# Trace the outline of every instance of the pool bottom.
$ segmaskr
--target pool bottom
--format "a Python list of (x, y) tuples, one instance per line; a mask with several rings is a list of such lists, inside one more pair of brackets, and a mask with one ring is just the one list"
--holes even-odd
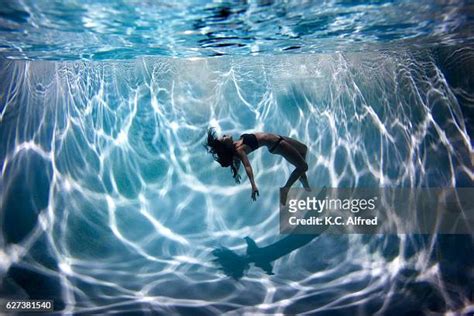
[(125, 62), (49, 62), (2, 61), (1, 105), (0, 148), (2, 159), (1, 200), (2, 298), (53, 299), (58, 313), (155, 312), (159, 314), (282, 313), (341, 314), (468, 313), (472, 305), (472, 235), (323, 235), (274, 262), (272, 276), (252, 264), (239, 282), (226, 276), (213, 261), (213, 250), (222, 246), (244, 255), (247, 235), (262, 247), (279, 241), (278, 187), (283, 185), (293, 168), (282, 159), (259, 150), (250, 156), (261, 195), (257, 202), (252, 202), (247, 180), (236, 186), (229, 171), (218, 166), (201, 146), (208, 126), (233, 134), (262, 130), (295, 137), (308, 145), (308, 176), (312, 186), (345, 187), (472, 187), (472, 84), (466, 70), (472, 68), (471, 51), (461, 47), (426, 51), (369, 52), (362, 54), (345, 54), (193, 59), (142, 58)]

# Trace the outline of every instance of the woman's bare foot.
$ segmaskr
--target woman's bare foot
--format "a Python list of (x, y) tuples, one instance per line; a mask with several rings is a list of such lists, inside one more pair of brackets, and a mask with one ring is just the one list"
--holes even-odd
[(281, 203), (284, 207), (286, 204), (287, 197), (290, 188), (286, 187), (281, 187), (280, 190), (280, 205)]
[(304, 188), (307, 192), (311, 192), (312, 191), (310, 185), (309, 187), (309, 183), (306, 175), (307, 174), (302, 175), (299, 179), (302, 184)]

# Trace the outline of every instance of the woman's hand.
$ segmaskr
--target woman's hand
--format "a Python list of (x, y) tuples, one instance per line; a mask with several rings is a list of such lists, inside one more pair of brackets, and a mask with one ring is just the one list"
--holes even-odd
[(257, 188), (258, 187), (253, 187), (252, 189), (252, 193), (251, 198), (254, 200), (252, 201), (256, 201), (257, 196), (259, 196), (259, 192)]

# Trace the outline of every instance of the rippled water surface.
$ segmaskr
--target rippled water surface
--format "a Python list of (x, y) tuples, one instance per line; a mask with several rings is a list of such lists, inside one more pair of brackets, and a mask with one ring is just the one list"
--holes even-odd
[(184, 57), (201, 56), (298, 53), (345, 51), (363, 51), (369, 49), (391, 49), (407, 45), (429, 46), (472, 43), (472, 30), (474, 26), (472, 15), (474, 8), (471, 1), (345, 1), (274, 1), (270, 0), (250, 1), (204, 1), (200, 0), (180, 1), (88, 1), (4, 0), (0, 8), (0, 50), (5, 57), (17, 59), (125, 59), (146, 55), (175, 56)]
[(472, 187), (474, 178), (473, 158), (474, 60), (470, 6), (468, 2), (416, 2), (403, 1), (345, 2), (241, 2), (232, 4), (191, 1), (172, 4), (165, 2), (5, 1), (0, 10), (0, 137), (1, 176), (0, 298), (54, 299), (58, 313), (100, 314), (104, 313), (149, 312), (166, 315), (301, 313), (320, 315), (388, 314), (466, 314), (474, 312), (474, 251), (472, 235), (319, 235), (308, 244), (275, 261), (272, 276), (252, 265), (239, 280), (227, 277), (213, 260), (212, 250), (224, 246), (243, 256), (248, 235), (261, 247), (280, 241), (278, 191), (293, 169), (286, 161), (261, 149), (250, 155), (261, 197), (253, 203), (247, 179), (235, 185), (229, 170), (221, 168), (202, 147), (208, 126), (237, 137), (243, 132), (264, 131), (295, 137), (308, 145), (308, 177), (313, 187)]

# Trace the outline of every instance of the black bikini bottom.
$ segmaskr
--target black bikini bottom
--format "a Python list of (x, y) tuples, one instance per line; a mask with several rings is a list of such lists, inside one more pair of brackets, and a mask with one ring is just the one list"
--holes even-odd
[(278, 146), (283, 139), (284, 141), (284, 138), (283, 137), (279, 135), (279, 139), (276, 142), (269, 150), (270, 153), (274, 153), (273, 152)]

